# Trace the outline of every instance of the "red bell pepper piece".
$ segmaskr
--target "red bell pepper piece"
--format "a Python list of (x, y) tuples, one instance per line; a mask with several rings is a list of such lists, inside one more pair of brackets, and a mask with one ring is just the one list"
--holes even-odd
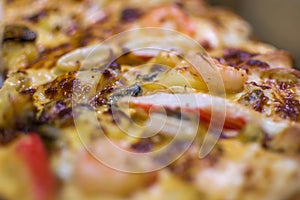
[(33, 195), (33, 200), (48, 200), (53, 199), (56, 191), (56, 182), (55, 177), (51, 170), (49, 162), (45, 148), (39, 136), (35, 133), (32, 132), (27, 135), (22, 136), (22, 138), (17, 142), (15, 151), (17, 155), (24, 164), (26, 170), (29, 175), (30, 181), (31, 181), (30, 186), (31, 191)]

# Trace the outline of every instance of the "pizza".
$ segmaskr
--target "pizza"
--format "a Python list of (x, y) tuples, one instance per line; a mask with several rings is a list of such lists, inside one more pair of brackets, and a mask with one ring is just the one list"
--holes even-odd
[(196, 0), (181, 1), (165, 0), (142, 1), (132, 0), (125, 1), (89, 0), (5, 0), (3, 16), (4, 22), (2, 44), (0, 107), (0, 199), (27, 199), (31, 200), (70, 199), (95, 199), (138, 200), (142, 199), (233, 200), (296, 200), (300, 198), (300, 73), (295, 67), (292, 56), (288, 52), (254, 39), (250, 25), (231, 11), (224, 8), (210, 6), (208, 1)]

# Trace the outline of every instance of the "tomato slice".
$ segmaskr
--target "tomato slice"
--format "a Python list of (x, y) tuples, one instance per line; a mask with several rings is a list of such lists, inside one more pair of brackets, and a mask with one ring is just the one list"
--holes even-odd
[(20, 158), (26, 169), (29, 175), (30, 185), (34, 200), (47, 200), (53, 199), (54, 195), (56, 191), (56, 182), (55, 177), (51, 170), (50, 165), (45, 148), (39, 136), (35, 133), (32, 132), (27, 135), (22, 136), (18, 142), (16, 146), (16, 155)]

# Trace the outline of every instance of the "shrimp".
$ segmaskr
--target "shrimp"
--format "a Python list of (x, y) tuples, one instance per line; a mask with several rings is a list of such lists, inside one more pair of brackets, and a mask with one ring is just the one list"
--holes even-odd
[[(147, 96), (133, 97), (128, 98), (126, 97), (122, 99), (118, 102), (120, 107), (125, 106), (129, 103), (129, 105), (136, 108), (140, 108), (148, 113), (150, 110), (158, 110), (162, 108), (173, 110), (181, 109), (181, 112), (196, 114), (200, 117), (201, 120), (205, 122), (209, 122), (212, 114), (212, 109), (213, 105), (218, 106), (217, 110), (218, 114), (216, 117), (222, 116), (222, 111), (226, 112), (225, 118), (225, 122), (224, 127), (230, 129), (237, 130), (241, 130), (249, 121), (253, 120), (251, 116), (253, 115), (252, 110), (246, 109), (242, 106), (234, 104), (233, 102), (227, 101), (219, 97), (213, 97), (207, 94), (198, 93), (194, 94), (180, 94), (160, 93), (155, 94)], [(225, 109), (220, 108), (221, 104), (225, 106)]]
[(220, 64), (220, 63), (214, 60), (213, 62), (221, 76), (223, 80), (224, 86), (226, 93), (237, 93), (242, 91), (247, 80), (247, 74), (245, 70), (241, 69), (236, 69), (236, 68)]
[[(220, 78), (224, 85), (225, 92), (228, 94), (232, 94), (240, 92), (244, 89), (244, 86), (248, 78), (246, 71), (242, 69), (237, 69), (230, 66), (220, 64), (217, 60), (212, 60), (212, 65), (213, 63), (215, 70), (216, 68), (215, 74), (211, 74), (211, 76), (215, 76), (217, 72), (220, 76)], [(202, 89), (206, 87), (207, 87), (207, 84), (204, 80), (208, 77), (202, 77), (202, 72), (200, 75), (197, 71), (195, 66), (191, 66), (185, 70), (186, 69), (179, 66), (174, 69), (180, 69), (177, 71), (181, 71), (181, 75), (188, 79), (190, 83), (194, 88), (198, 89)], [(209, 75), (211, 73), (205, 67), (205, 65), (202, 65), (200, 70), (202, 71), (205, 76), (205, 74)], [(209, 84), (217, 89), (217, 87), (220, 87), (217, 82), (210, 81)]]
[[(262, 140), (262, 145), (270, 149), (280, 149), (287, 152), (297, 152), (300, 148), (300, 142), (295, 142), (295, 138), (299, 136), (300, 124), (279, 118), (275, 117), (268, 117), (262, 114), (237, 103), (218, 97), (211, 96), (207, 94), (200, 93), (190, 94), (192, 93), (184, 94), (158, 93), (149, 96), (131, 97), (125, 97), (118, 102), (119, 107), (129, 106), (148, 113), (150, 112), (160, 112), (163, 108), (169, 110), (178, 111), (180, 108), (180, 112), (197, 116), (204, 124), (213, 123), (224, 119), (221, 117), (225, 115), (223, 130), (221, 131), (236, 131), (241, 137), (239, 138), (248, 141), (253, 141), (253, 137), (260, 141), (261, 136), (268, 139), (267, 143)], [(215, 115), (212, 114), (215, 110)], [(255, 129), (250, 128), (255, 126)], [(256, 135), (259, 137), (254, 137)]]
[[(154, 182), (156, 176), (156, 172), (150, 173), (136, 174), (121, 172), (113, 169), (103, 164), (94, 157), (85, 149), (80, 151), (77, 157), (73, 174), (76, 186), (84, 192), (93, 194), (122, 195), (128, 195), (132, 192), (136, 190), (147, 186)], [(94, 156), (97, 152), (101, 152), (110, 156), (115, 160), (122, 162), (126, 162), (123, 156), (109, 151), (110, 148), (108, 147), (107, 143), (102, 139), (96, 141), (92, 147), (94, 148)]]
[(142, 21), (142, 25), (144, 26), (153, 27), (162, 27), (174, 29), (190, 36), (194, 35), (196, 31), (196, 27), (194, 21), (181, 10), (181, 9), (174, 5), (170, 6), (164, 6), (156, 8), (145, 15)]

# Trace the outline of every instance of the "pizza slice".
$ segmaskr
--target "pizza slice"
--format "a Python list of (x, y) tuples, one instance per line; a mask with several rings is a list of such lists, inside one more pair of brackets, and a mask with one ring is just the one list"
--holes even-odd
[[(17, 1), (6, 1), (4, 38), (2, 42), (3, 62), (2, 75), (4, 82), (0, 90), (0, 177), (0, 197), (6, 199), (188, 199), (280, 199), (299, 199), (300, 194), (299, 147), (300, 117), (299, 71), (293, 68), (293, 62), (289, 53), (251, 39), (251, 28), (244, 20), (227, 9), (212, 7), (203, 1), (143, 1), (67, 0), (62, 2), (21, 0)], [(122, 42), (98, 44), (111, 37), (134, 29), (146, 30), (129, 35)], [(135, 50), (138, 46), (152, 44), (147, 39), (152, 38), (163, 50)], [(214, 143), (209, 154), (199, 158), (200, 149), (210, 142)], [(200, 55), (197, 65), (202, 66), (200, 71), (185, 57), (190, 51), (195, 59)], [(207, 67), (211, 65), (223, 84), (218, 83)], [(183, 37), (204, 48), (190, 48), (190, 42), (182, 42)], [(165, 30), (168, 34), (154, 34), (158, 28)], [(219, 124), (219, 132), (210, 127), (212, 123)], [(221, 88), (222, 92), (209, 93), (212, 88), (216, 91)], [(177, 37), (174, 31), (185, 34)], [(141, 156), (142, 160), (138, 160), (135, 156)], [(163, 150), (166, 145), (169, 149)]]

